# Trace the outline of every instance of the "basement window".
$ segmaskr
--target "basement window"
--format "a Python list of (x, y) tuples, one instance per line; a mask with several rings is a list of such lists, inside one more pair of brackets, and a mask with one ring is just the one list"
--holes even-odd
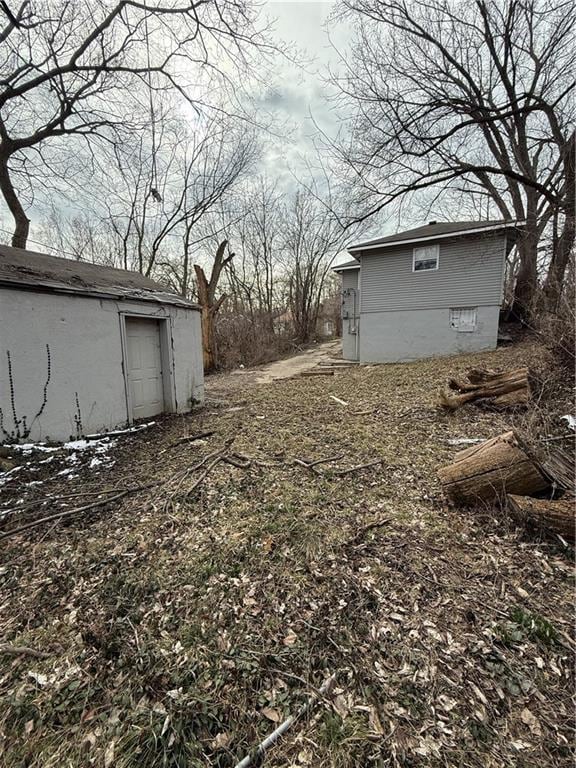
[(463, 307), (461, 308), (450, 308), (450, 327), (460, 332), (475, 332), (477, 325), (477, 307)]
[(413, 272), (422, 271), (437, 270), (439, 263), (439, 244), (420, 247), (415, 247), (413, 251)]

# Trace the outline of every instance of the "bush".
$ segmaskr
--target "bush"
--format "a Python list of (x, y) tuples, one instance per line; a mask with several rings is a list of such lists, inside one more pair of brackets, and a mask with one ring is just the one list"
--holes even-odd
[(289, 354), (295, 350), (296, 346), (291, 334), (285, 331), (275, 332), (270, 327), (270, 322), (267, 316), (253, 316), (242, 314), (221, 313), (217, 316), (215, 332), (218, 368), (222, 370), (229, 370), (242, 365), (248, 367), (274, 361)]

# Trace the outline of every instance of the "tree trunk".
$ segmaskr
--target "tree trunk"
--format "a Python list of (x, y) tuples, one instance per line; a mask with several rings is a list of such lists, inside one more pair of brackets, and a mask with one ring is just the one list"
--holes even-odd
[(564, 277), (571, 254), (572, 256), (576, 235), (576, 134), (569, 139), (566, 150), (564, 163), (566, 171), (566, 196), (564, 210), (565, 217), (562, 232), (554, 249), (549, 267), (544, 289), (547, 309), (553, 312), (557, 310), (560, 302)]
[(467, 505), (482, 502), (491, 503), (498, 499), (503, 499), (507, 493), (527, 495), (544, 490), (549, 487), (549, 483), (521, 443), (517, 435), (511, 431), (498, 436), (456, 454), (454, 462), (438, 470), (438, 475), (446, 495), (455, 502)]
[(9, 209), (14, 218), (15, 226), (12, 238), (12, 246), (25, 249), (29, 233), (30, 222), (20, 201), (11, 179), (7, 158), (0, 158), (0, 190)]
[(528, 319), (533, 309), (534, 300), (538, 284), (537, 261), (538, 242), (539, 242), (537, 211), (537, 196), (533, 190), (528, 190), (526, 208), (526, 227), (518, 242), (518, 251), (520, 259), (520, 264), (516, 280), (512, 310), (512, 315), (521, 320)]
[(543, 527), (558, 534), (571, 543), (575, 542), (575, 504), (576, 500), (573, 495), (568, 494), (559, 499), (552, 500), (531, 498), (519, 495), (509, 494), (507, 498), (509, 508), (513, 515), (523, 522), (528, 522), (539, 527)]
[(222, 270), (234, 257), (233, 253), (224, 258), (225, 249), (228, 241), (224, 241), (218, 246), (209, 281), (201, 265), (194, 265), (197, 280), (198, 300), (202, 310), (202, 329), (203, 351), (204, 370), (209, 371), (215, 368), (217, 364), (214, 321), (215, 316), (226, 298), (225, 293), (215, 302), (216, 291)]

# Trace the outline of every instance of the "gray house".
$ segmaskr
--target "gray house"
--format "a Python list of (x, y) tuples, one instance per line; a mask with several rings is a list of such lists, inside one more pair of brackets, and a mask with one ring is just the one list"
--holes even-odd
[(431, 222), (425, 226), (351, 246), (348, 250), (355, 259), (333, 268), (342, 277), (342, 342), (344, 358), (364, 362), (382, 362), (403, 361), (438, 355), (448, 355), (495, 348), (497, 343), (499, 312), (502, 303), (505, 260), (516, 239), (521, 224), (501, 221)]
[(13, 441), (66, 440), (106, 430), (165, 412), (183, 412), (189, 410), (192, 402), (203, 399), (203, 373), (200, 311), (196, 305), (170, 292), (166, 287), (137, 273), (52, 256), (0, 245), (0, 442)]

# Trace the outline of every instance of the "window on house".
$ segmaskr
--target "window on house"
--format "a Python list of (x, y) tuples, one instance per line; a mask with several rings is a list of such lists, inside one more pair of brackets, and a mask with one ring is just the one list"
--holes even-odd
[(437, 270), (439, 261), (439, 244), (420, 247), (415, 247), (413, 253), (413, 272), (420, 271)]
[(477, 307), (464, 307), (460, 308), (450, 308), (450, 327), (460, 332), (472, 332), (476, 330), (477, 322)]

